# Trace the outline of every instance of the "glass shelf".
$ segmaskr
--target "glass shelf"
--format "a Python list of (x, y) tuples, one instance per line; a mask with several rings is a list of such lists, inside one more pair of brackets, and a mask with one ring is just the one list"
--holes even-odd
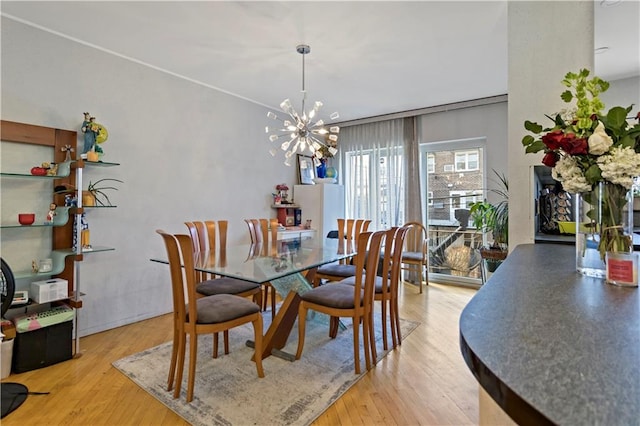
[(104, 209), (115, 208), (118, 207), (114, 205), (102, 206), (104, 205), (86, 206), (83, 205), (83, 208), (86, 209)]
[[(14, 275), (15, 279), (33, 279), (51, 276), (61, 274), (65, 267), (65, 258), (77, 254), (73, 249), (64, 249), (62, 250), (54, 250), (51, 252), (52, 266), (52, 270), (47, 272), (41, 272), (35, 273), (31, 270), (23, 271), (14, 271)], [(102, 246), (93, 246), (91, 251), (82, 251), (82, 254), (89, 254), (115, 250), (115, 248)]]
[(51, 252), (52, 266), (52, 270), (47, 272), (41, 272), (35, 273), (31, 270), (21, 271), (14, 271), (14, 275), (15, 279), (26, 279), (28, 278), (33, 279), (47, 277), (60, 274), (64, 270), (65, 266), (65, 258), (68, 256), (73, 255), (76, 253), (70, 249), (68, 250), (54, 250)]
[(58, 174), (53, 176), (45, 175), (46, 176), (33, 175), (29, 173), (8, 173), (4, 172), (0, 173), (0, 176), (5, 177), (23, 178), (32, 179), (58, 179), (70, 176), (71, 164), (76, 161), (68, 161), (66, 162), (58, 163)]
[(94, 162), (86, 160), (83, 160), (85, 166), (106, 167), (117, 166), (121, 165), (119, 164), (121, 163), (107, 162), (102, 161)]
[(18, 223), (13, 223), (1, 224), (0, 228), (4, 229), (15, 228), (30, 228), (55, 227), (63, 226), (68, 223), (70, 206), (58, 206), (55, 211), (58, 213), (54, 217), (53, 224), (46, 224), (42, 222), (39, 223), (35, 222), (31, 225), (22, 225)]

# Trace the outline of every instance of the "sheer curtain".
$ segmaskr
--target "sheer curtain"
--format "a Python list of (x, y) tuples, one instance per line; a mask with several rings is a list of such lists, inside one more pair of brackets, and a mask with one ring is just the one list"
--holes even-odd
[[(410, 184), (405, 183), (408, 178), (414, 179), (414, 173), (407, 174), (407, 170), (414, 170), (413, 166), (408, 168), (407, 153), (414, 152), (408, 158), (415, 158), (412, 163), (418, 164), (418, 151), (413, 118), (403, 118), (343, 127), (340, 134), (340, 145), (339, 158), (346, 199), (345, 208), (347, 217), (372, 219), (371, 229), (382, 229), (394, 226), (400, 226), (407, 221), (407, 212), (411, 212), (411, 216), (416, 215), (414, 202), (420, 210), (420, 195), (418, 179)], [(411, 188), (411, 195), (407, 194), (407, 188)], [(410, 209), (405, 203), (411, 203)]]

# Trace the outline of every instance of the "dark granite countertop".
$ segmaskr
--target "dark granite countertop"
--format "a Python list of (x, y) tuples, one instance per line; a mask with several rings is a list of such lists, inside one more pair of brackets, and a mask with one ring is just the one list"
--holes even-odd
[(640, 289), (618, 287), (606, 284), (603, 280), (581, 276), (575, 270), (575, 248), (571, 246), (547, 244), (526, 244), (517, 247), (463, 310), (460, 320), (461, 349), (467, 364), (482, 386), (504, 411), (520, 424), (603, 425), (640, 425)]

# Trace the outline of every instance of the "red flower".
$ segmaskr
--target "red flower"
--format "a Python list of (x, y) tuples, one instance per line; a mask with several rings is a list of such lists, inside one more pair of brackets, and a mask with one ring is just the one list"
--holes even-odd
[(574, 134), (572, 133), (565, 138), (561, 141), (561, 147), (567, 154), (572, 155), (588, 155), (588, 142), (586, 138), (576, 139)]
[(556, 164), (560, 157), (556, 152), (549, 152), (544, 155), (544, 156), (542, 160), (542, 163), (549, 167), (554, 167)]
[(564, 133), (560, 130), (556, 130), (541, 137), (543, 143), (547, 146), (548, 149), (553, 150), (559, 149), (561, 140), (564, 138)]

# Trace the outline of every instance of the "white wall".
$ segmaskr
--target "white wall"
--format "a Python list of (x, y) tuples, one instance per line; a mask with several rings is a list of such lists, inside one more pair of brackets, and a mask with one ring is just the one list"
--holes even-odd
[[(480, 138), (486, 138), (486, 150), (483, 158), (488, 188), (496, 188), (494, 170), (501, 174), (507, 174), (507, 102), (492, 104), (422, 115), (419, 122), (420, 136), (420, 143), (425, 143)], [(489, 191), (488, 195), (489, 201), (496, 201), (500, 198)]]
[(600, 98), (605, 105), (605, 112), (611, 108), (616, 106), (627, 107), (633, 104), (632, 115), (635, 116), (640, 109), (640, 76), (627, 78), (613, 81), (609, 81), (611, 85), (607, 91), (600, 95)]
[(532, 243), (534, 239), (534, 202), (532, 166), (541, 164), (542, 155), (526, 154), (520, 140), (527, 134), (523, 121), (528, 120), (544, 123), (545, 114), (552, 114), (567, 105), (559, 97), (565, 87), (560, 83), (566, 73), (584, 68), (593, 69), (593, 56), (594, 48), (593, 35), (594, 27), (593, 2), (584, 1), (578, 2), (561, 1), (557, 2), (511, 1), (508, 5), (508, 79), (508, 172), (510, 186), (509, 215), (509, 245), (511, 250), (520, 243)]
[(250, 241), (243, 218), (276, 216), (269, 206), (275, 183), (286, 182), (291, 186), (296, 182), (296, 168), (284, 166), (282, 158), (274, 158), (268, 153), (269, 143), (263, 131), (267, 123), (266, 110), (262, 107), (7, 19), (2, 18), (2, 88), (1, 101), (2, 119), (79, 131), (84, 111), (88, 111), (109, 130), (109, 139), (103, 146), (106, 153), (104, 160), (122, 163), (120, 167), (87, 172), (85, 180), (111, 176), (125, 181), (111, 198), (118, 209), (88, 212), (92, 244), (116, 247), (116, 251), (86, 255), (81, 265), (81, 289), (86, 294), (80, 314), (79, 335), (86, 335), (168, 312), (172, 309), (168, 267), (148, 261), (153, 257), (164, 256), (164, 247), (160, 237), (154, 232), (158, 227), (170, 232), (186, 232), (184, 220), (229, 219), (230, 244)]

